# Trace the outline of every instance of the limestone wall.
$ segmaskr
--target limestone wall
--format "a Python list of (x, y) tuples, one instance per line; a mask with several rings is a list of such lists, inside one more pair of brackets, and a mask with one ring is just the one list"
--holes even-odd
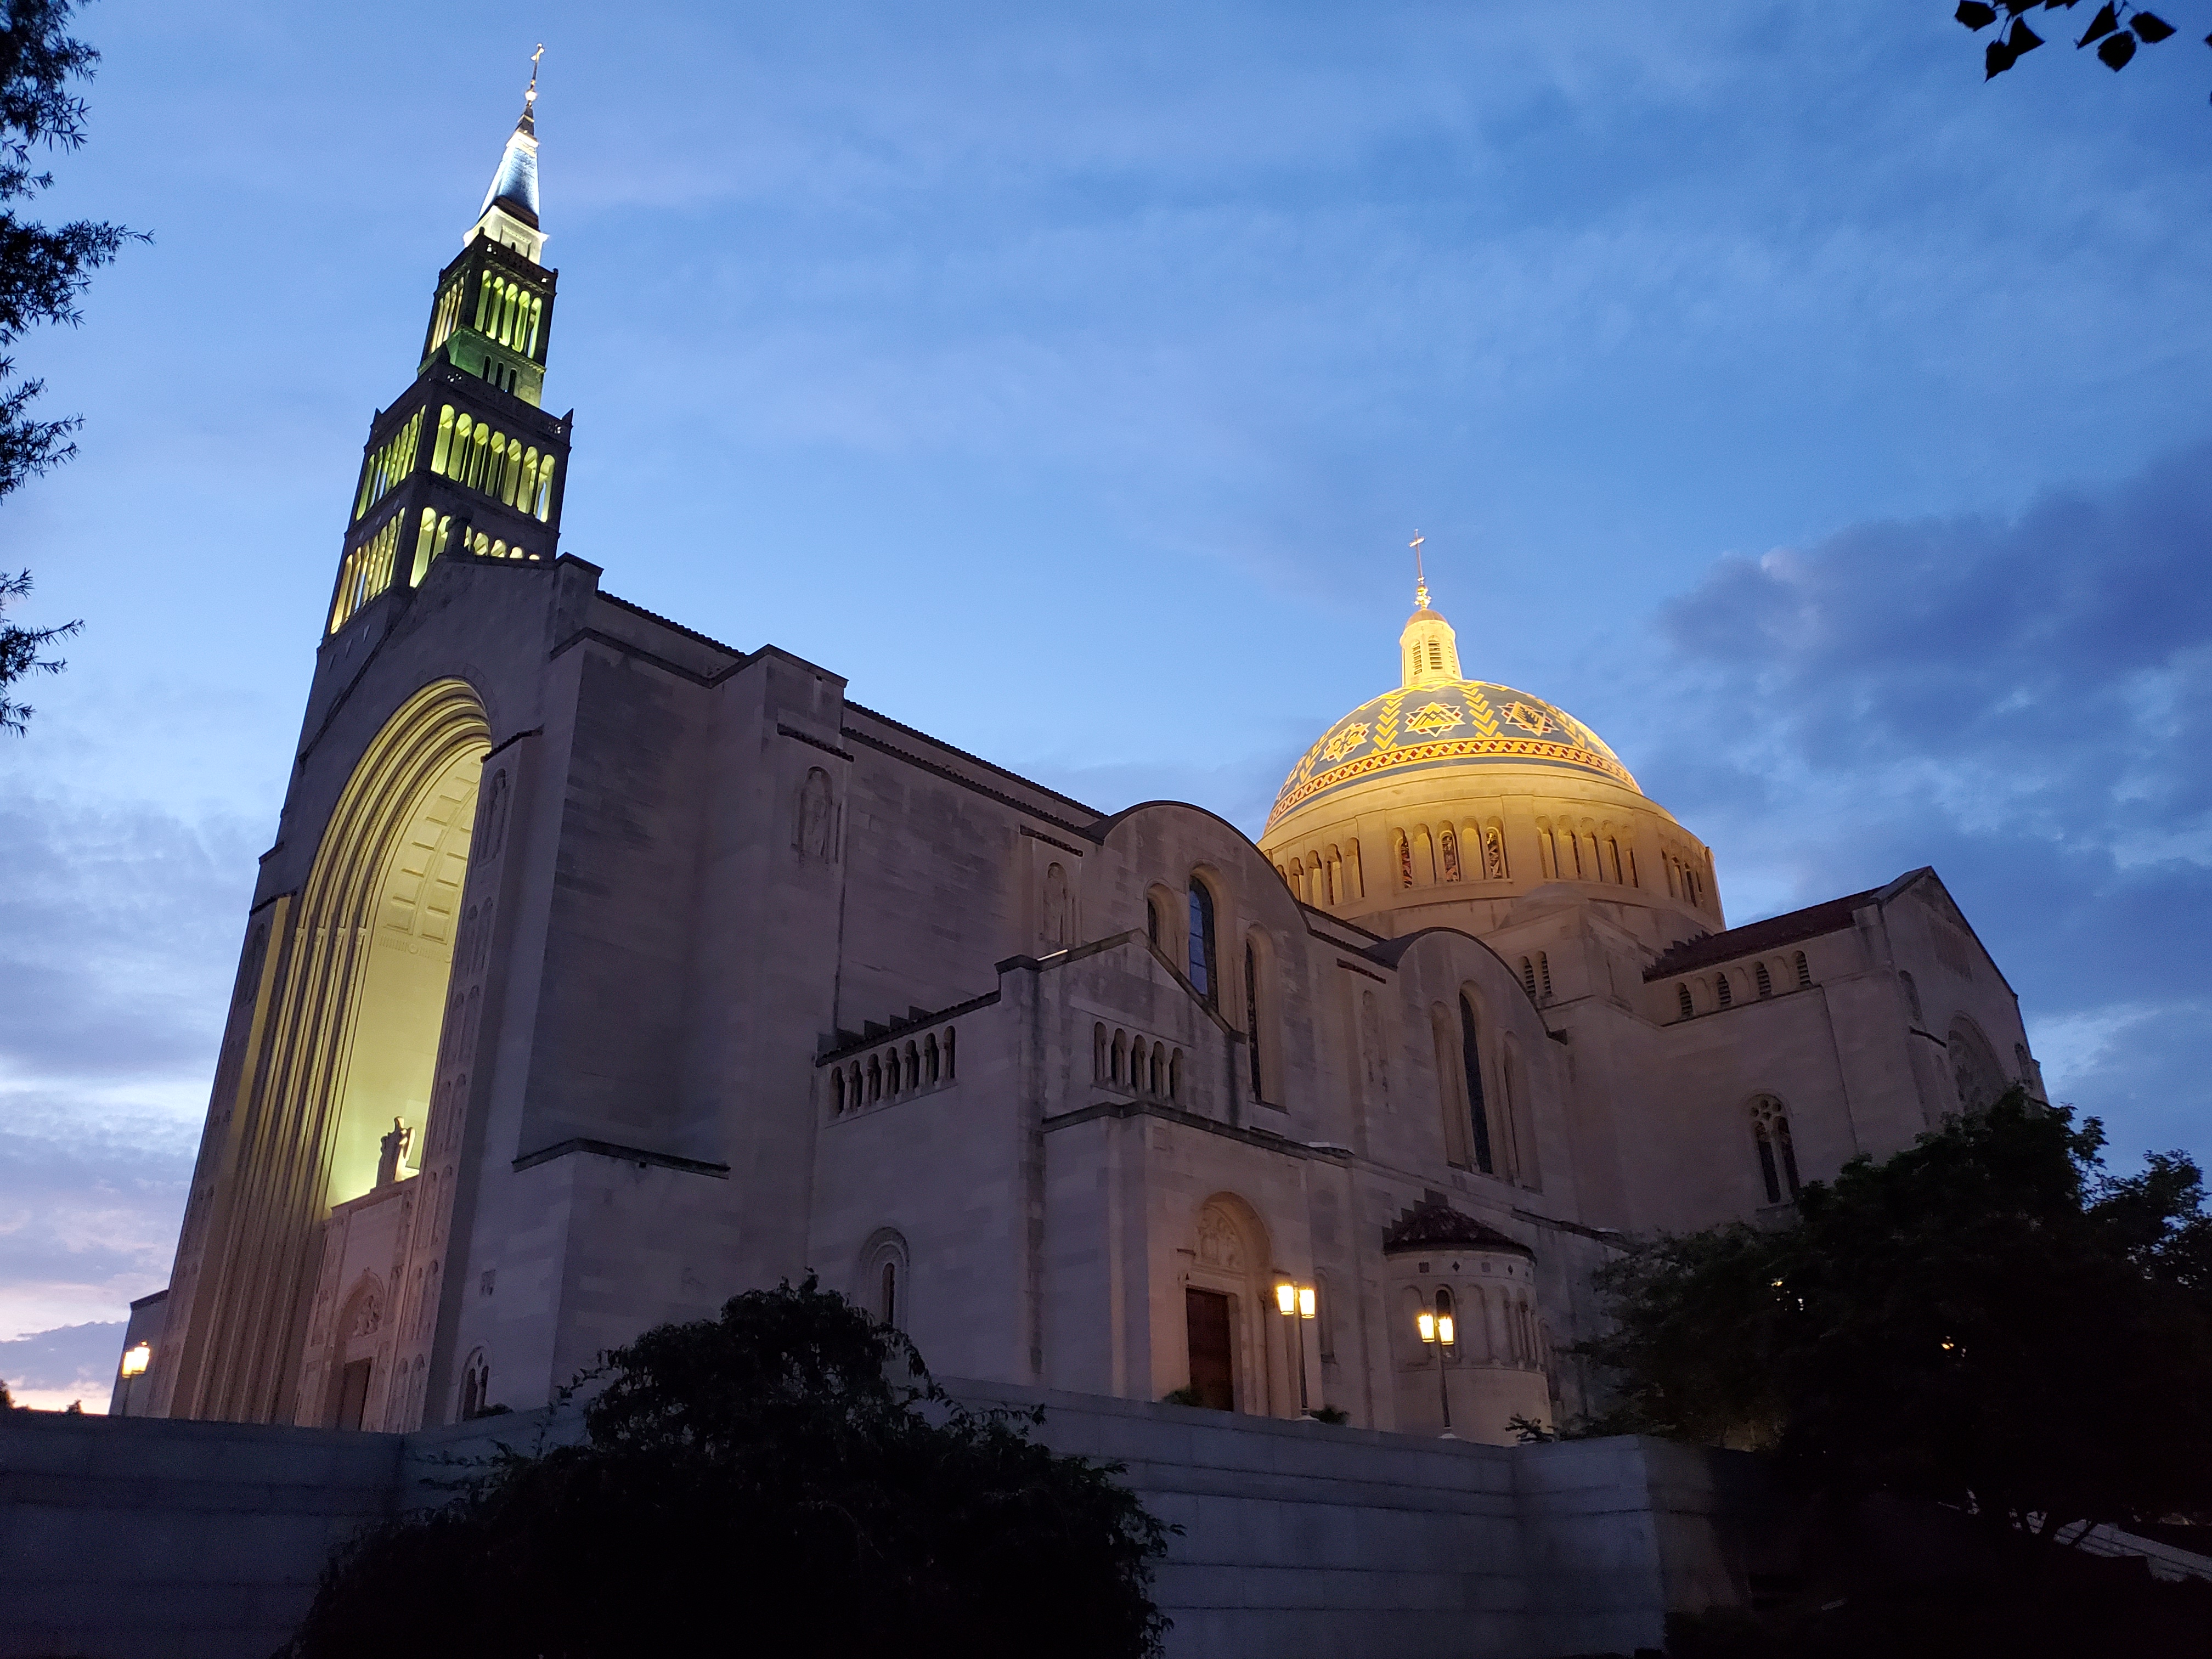
[[(1740, 1603), (1743, 1582), (1727, 1541), (1734, 1528), (1707, 1455), (1639, 1438), (1503, 1448), (999, 1386), (952, 1382), (955, 1392), (975, 1403), (1045, 1404), (1044, 1438), (1060, 1450), (1126, 1462), (1127, 1480), (1158, 1516), (1182, 1528), (1157, 1580), (1176, 1659), (1357, 1659), (1370, 1655), (1550, 1659), (1658, 1646), (1666, 1610)], [(490, 1418), (402, 1437), (270, 1426), (0, 1413), (0, 1659), (68, 1654), (96, 1659), (264, 1659), (304, 1610), (327, 1550), (364, 1521), (429, 1502), (498, 1443), (529, 1450), (574, 1431), (539, 1412)]]

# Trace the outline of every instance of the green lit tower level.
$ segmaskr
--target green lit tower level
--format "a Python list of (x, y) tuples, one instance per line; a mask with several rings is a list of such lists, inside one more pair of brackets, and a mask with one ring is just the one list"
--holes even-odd
[(542, 562), (556, 556), (573, 413), (555, 418), (539, 408), (557, 276), (539, 262), (545, 238), (540, 228), (534, 68), (524, 108), (462, 251), (439, 275), (416, 379), (405, 395), (374, 417), (350, 514), (328, 623), (332, 635), (387, 594), (401, 604), (441, 556)]

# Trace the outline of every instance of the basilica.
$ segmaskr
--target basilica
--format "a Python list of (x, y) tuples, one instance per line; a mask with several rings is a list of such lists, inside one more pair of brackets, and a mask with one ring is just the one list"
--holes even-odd
[(1570, 1346), (1594, 1328), (1590, 1276), (1632, 1234), (1787, 1217), (1799, 1188), (2037, 1076), (2011, 989), (1931, 869), (1744, 927), (1727, 926), (1712, 856), (1590, 728), (1544, 696), (1468, 676), (1449, 623), (1423, 583), (1376, 696), (1334, 722), (1291, 767), (1258, 843), (1203, 806), (1163, 800), (1101, 811), (848, 700), (836, 666), (719, 641), (617, 598), (558, 543), (572, 422), (543, 403), (557, 276), (543, 261), (533, 90), (476, 221), (433, 288), (416, 372), (368, 432), (281, 820), (258, 872), (170, 1286), (134, 1306), (117, 1407), (126, 1414), (401, 1431), (544, 1404), (605, 1350), (659, 1322), (709, 1316), (732, 1293), (810, 1273), (910, 1334), (940, 1376), (1503, 1443), (1515, 1418), (1554, 1422), (1594, 1402)]

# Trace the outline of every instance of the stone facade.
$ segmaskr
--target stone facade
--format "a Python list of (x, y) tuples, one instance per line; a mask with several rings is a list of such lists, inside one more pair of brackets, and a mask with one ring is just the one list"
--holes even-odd
[[(1504, 1442), (1509, 1418), (1555, 1419), (1587, 1403), (1563, 1347), (1590, 1330), (1589, 1275), (1626, 1231), (1784, 1212), (1796, 1188), (2035, 1076), (2010, 990), (1930, 871), (1787, 916), (1727, 930), (1708, 849), (1641, 792), (1620, 757), (1555, 704), (1461, 674), (1455, 639), (1423, 588), (1401, 645), (1401, 684), (1332, 726), (1294, 769), (1259, 844), (1200, 806), (1158, 802), (1105, 814), (848, 701), (840, 676), (781, 650), (729, 647), (601, 591), (599, 568), (553, 552), (566, 439), (532, 445), (553, 278), (538, 266), (534, 135), (526, 116), (463, 256), (440, 277), (414, 449), (374, 426), (276, 841), (262, 861), (171, 1287), (128, 1403), (133, 1413), (403, 1431), (546, 1401), (602, 1352), (658, 1322), (706, 1316), (734, 1291), (811, 1273), (907, 1330), (939, 1369), (990, 1384), (1291, 1417), (1330, 1406), (1364, 1427)], [(364, 564), (389, 495), (398, 541)]]

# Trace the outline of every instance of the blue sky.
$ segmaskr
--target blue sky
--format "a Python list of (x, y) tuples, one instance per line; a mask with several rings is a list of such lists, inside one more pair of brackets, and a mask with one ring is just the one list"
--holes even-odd
[(1284, 770), (1325, 723), (1390, 681), (1415, 526), (1470, 669), (1564, 703), (1603, 733), (1656, 796), (1713, 844), (1736, 921), (1936, 865), (2013, 978), (2055, 1092), (2106, 1117), (2118, 1148), (2212, 1146), (2205, 1115), (2212, 909), (2212, 600), (2202, 565), (2212, 525), (2210, 57), (2187, 34), (2114, 76), (2058, 47), (1984, 87), (1975, 44), (1936, 1), (1482, 7), (744, 7), (288, 8), (100, 0), (82, 27), (103, 52), (88, 149), (60, 162), (52, 209), (118, 217), (155, 235), (97, 282), (81, 329), (36, 335), (18, 355), (87, 425), (76, 462), (0, 505), (0, 567), (36, 570), (33, 619), (87, 618), (67, 676), (35, 686), (35, 735), (0, 754), (0, 1371), (55, 1397), (106, 1376), (122, 1304), (163, 1282), (254, 861), (271, 831), (367, 421), (410, 374), (433, 278), (475, 213), (541, 35), (544, 206), (562, 287), (546, 400), (578, 412), (565, 545), (605, 567), (606, 588), (738, 645), (777, 642), (849, 676), (853, 697), (1109, 809), (1158, 794), (1200, 800), (1254, 830)]

